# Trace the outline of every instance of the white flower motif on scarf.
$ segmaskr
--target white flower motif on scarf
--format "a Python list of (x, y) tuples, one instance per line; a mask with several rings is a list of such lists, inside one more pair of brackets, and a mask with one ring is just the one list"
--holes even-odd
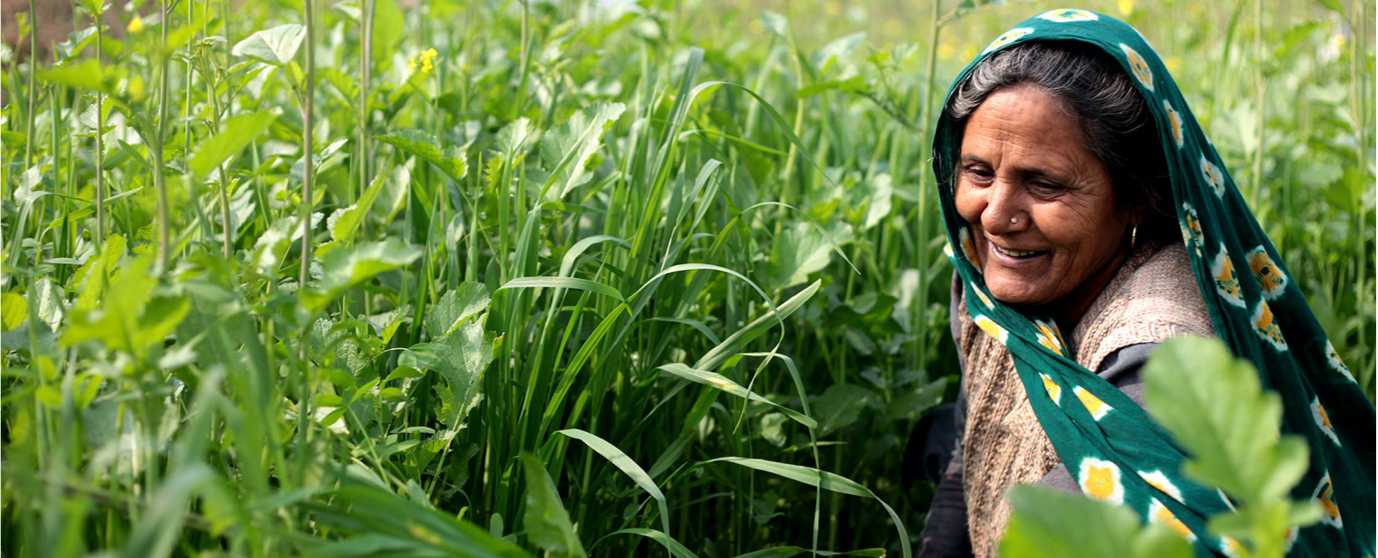
[(1243, 545), (1233, 538), (1228, 536), (1221, 536), (1220, 543), (1220, 550), (1229, 558), (1237, 558), (1242, 555)]
[(1087, 10), (1079, 9), (1059, 9), (1048, 11), (1039, 15), (1038, 18), (1053, 22), (1064, 23), (1094, 21), (1099, 18), (1096, 14)]
[(1266, 301), (1260, 300), (1255, 307), (1251, 319), (1251, 323), (1255, 332), (1279, 351), (1285, 351), (1288, 347), (1274, 315)]
[(982, 315), (978, 315), (973, 318), (974, 323), (985, 333), (998, 341), (1002, 344), (1006, 344), (1008, 336), (1007, 330), (988, 317)]
[(1129, 62), (1131, 71), (1141, 84), (1149, 90), (1153, 92), (1154, 86), (1153, 74), (1146, 60), (1136, 51), (1131, 47), (1121, 42), (1119, 46), (1124, 53)]
[(1174, 532), (1190, 541), (1196, 541), (1196, 536), (1192, 531), (1164, 505), (1156, 499), (1151, 499), (1147, 515), (1150, 522), (1164, 525)]
[(1061, 386), (1056, 383), (1050, 376), (1040, 373), (1041, 379), (1046, 392), (1055, 405), (1061, 406), (1060, 405)]
[(1094, 499), (1118, 505), (1123, 503), (1124, 493), (1124, 488), (1121, 482), (1121, 473), (1119, 467), (1112, 462), (1090, 457), (1084, 457), (1079, 465), (1077, 477), (1079, 486), (1083, 493)]
[(993, 309), (994, 307), (992, 300), (987, 296), (981, 288), (973, 284), (971, 287), (972, 291), (981, 302), (987, 309)]
[(1313, 496), (1322, 511), (1321, 521), (1336, 528), (1343, 528), (1343, 521), (1338, 506), (1334, 500), (1333, 484), (1330, 475), (1327, 471), (1314, 492)]
[(1180, 489), (1174, 485), (1160, 469), (1148, 472), (1138, 472), (1139, 476), (1148, 484), (1158, 490), (1168, 495), (1178, 502), (1184, 502)]
[(1060, 355), (1065, 355), (1065, 351), (1061, 340), (1061, 336), (1057, 328), (1055, 323), (1048, 323), (1041, 320), (1034, 320), (1034, 324), (1037, 331), (1038, 342), (1043, 346)]
[(1313, 419), (1318, 427), (1331, 441), (1337, 445), (1342, 445), (1334, 430), (1333, 425), (1327, 411), (1320, 403), (1318, 398), (1314, 398), (1310, 405)]
[(980, 270), (980, 260), (975, 245), (968, 228), (964, 226), (959, 229), (959, 244), (963, 254), (971, 265), (979, 272)]
[(1072, 391), (1095, 421), (1099, 421), (1110, 412), (1113, 408), (1081, 386), (1075, 386)]
[(1331, 369), (1341, 374), (1352, 383), (1358, 383), (1349, 369), (1345, 364), (1331, 342), (1327, 339), (1325, 350), (1325, 356)]
[(1241, 308), (1245, 306), (1242, 296), (1242, 290), (1234, 270), (1234, 265), (1223, 243), (1221, 243), (1220, 249), (1212, 263), (1211, 271), (1218, 294), (1228, 303)]
[(1173, 138), (1178, 148), (1184, 147), (1184, 138), (1183, 123), (1180, 115), (1173, 107), (1169, 101), (1164, 100), (1163, 105), (1167, 114)]
[(1202, 227), (1196, 210), (1188, 203), (1184, 202), (1182, 205), (1182, 216), (1179, 224), (1183, 238), (1189, 246), (1193, 248), (1198, 257), (1201, 255), (1203, 242), (1204, 243)]
[(1211, 187), (1217, 196), (1223, 198), (1225, 191), (1225, 180), (1224, 175), (1220, 168), (1208, 160), (1205, 155), (1202, 155), (1199, 162), (1202, 176)]
[(1261, 288), (1266, 298), (1270, 300), (1278, 298), (1284, 292), (1289, 279), (1281, 271), (1262, 245), (1256, 247), (1246, 255), (1251, 269)]
[(1007, 31), (998, 37), (993, 41), (983, 50), (982, 54), (989, 53), (1028, 35), (1034, 32), (1034, 28), (1020, 27)]

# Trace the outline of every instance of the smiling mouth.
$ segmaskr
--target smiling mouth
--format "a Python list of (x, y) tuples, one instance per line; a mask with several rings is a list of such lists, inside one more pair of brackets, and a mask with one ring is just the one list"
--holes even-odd
[(1049, 253), (1044, 250), (1024, 250), (1006, 249), (992, 242), (990, 245), (993, 250), (999, 254), (1008, 257), (1018, 259), (1029, 259)]

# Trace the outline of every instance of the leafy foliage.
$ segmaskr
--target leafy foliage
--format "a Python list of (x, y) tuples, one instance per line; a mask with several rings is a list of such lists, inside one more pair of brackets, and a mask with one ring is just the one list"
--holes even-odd
[[(42, 45), (26, 16), (1, 56), (0, 159), (0, 380), (4, 462), (0, 550), (5, 556), (164, 555), (520, 556), (528, 553), (673, 556), (902, 555), (915, 542), (932, 490), (904, 454), (924, 441), (910, 432), (931, 408), (956, 396), (957, 366), (947, 322), (948, 278), (926, 142), (943, 86), (989, 38), (1043, 6), (978, 1), (894, 15), (867, 3), (788, 3), (779, 14), (736, 2), (546, 2), (199, 0), (132, 2), (130, 10), (79, 0), (74, 31), (57, 45)], [(1254, 22), (1247, 4), (1103, 2), (1099, 9), (1126, 17), (1158, 46), (1350, 368), (1370, 392), (1373, 378), (1373, 130), (1371, 8), (1291, 7)], [(1289, 455), (1255, 449), (1282, 464)]]

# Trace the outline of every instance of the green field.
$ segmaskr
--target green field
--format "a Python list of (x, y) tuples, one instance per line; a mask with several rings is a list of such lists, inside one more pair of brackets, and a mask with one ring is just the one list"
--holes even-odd
[[(932, 490), (905, 455), (912, 429), (928, 409), (955, 398), (958, 378), (947, 313), (950, 273), (927, 148), (932, 121), (950, 80), (992, 37), (1053, 2), (842, 2), (386, 0), (143, 0), (135, 11), (78, 0), (77, 31), (59, 45), (32, 45), (22, 0), (12, 1), (21, 34), (6, 38), (0, 115), (3, 353), (2, 553), (7, 556), (564, 555), (786, 556), (812, 549), (905, 555), (921, 530)], [(1136, 25), (1158, 50), (1339, 351), (1372, 398), (1375, 371), (1374, 8), (1367, 1), (1119, 2), (1088, 6)]]

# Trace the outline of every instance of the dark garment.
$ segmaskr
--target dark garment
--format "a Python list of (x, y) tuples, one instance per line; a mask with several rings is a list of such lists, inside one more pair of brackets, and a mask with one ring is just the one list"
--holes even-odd
[[(952, 420), (937, 419), (932, 422), (934, 429), (929, 436), (929, 447), (950, 448), (950, 453), (942, 458), (947, 462), (939, 479), (920, 540), (919, 558), (963, 558), (973, 556), (969, 539), (963, 480), (961, 439), (965, 423), (966, 393), (963, 383), (956, 405), (951, 408)], [(1117, 387), (1141, 406), (1143, 402), (1140, 370), (1157, 343), (1144, 343), (1124, 347), (1108, 355), (1097, 369), (1097, 374)], [(1041, 485), (1075, 493), (1079, 492), (1079, 488), (1066, 466), (1059, 464), (1040, 481)], [(954, 340), (961, 336), (956, 304), (960, 299), (959, 286), (954, 280), (954, 292), (951, 309), (951, 326)], [(959, 365), (965, 373), (965, 362), (959, 351)], [(944, 433), (937, 428), (950, 424), (953, 429)]]

